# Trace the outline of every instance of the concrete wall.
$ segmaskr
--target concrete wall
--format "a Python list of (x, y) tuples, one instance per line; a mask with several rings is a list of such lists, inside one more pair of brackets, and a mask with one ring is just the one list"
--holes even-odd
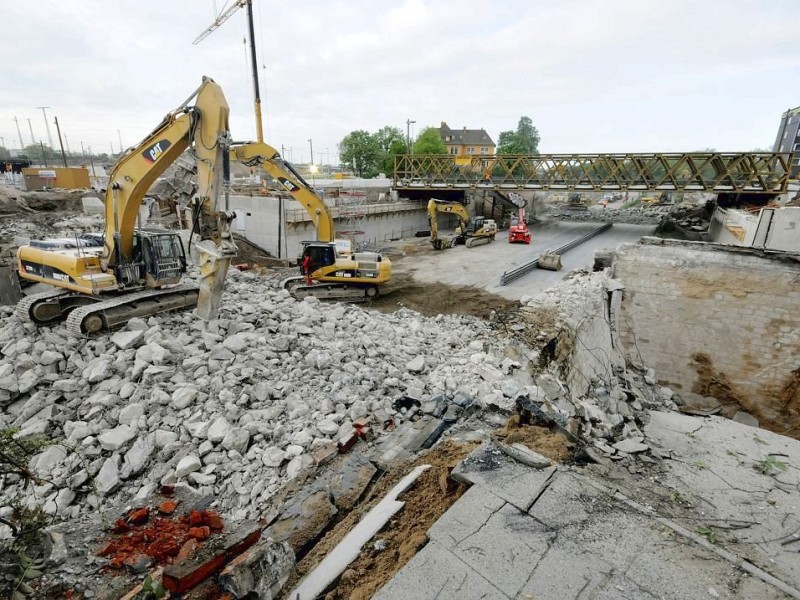
[[(302, 241), (316, 240), (316, 230), (307, 213), (297, 201), (284, 199), (282, 208), (278, 197), (231, 195), (229, 201), (229, 209), (238, 213), (233, 223), (233, 230), (277, 257), (293, 259), (300, 255)], [(405, 237), (413, 237), (416, 232), (429, 229), (425, 203), (389, 203), (384, 205), (369, 204), (363, 207), (365, 214), (357, 225), (365, 234), (355, 236), (355, 241), (377, 247), (388, 240)], [(341, 207), (330, 206), (334, 202), (326, 200), (335, 218), (337, 231), (343, 231), (354, 225), (345, 219), (336, 218)], [(453, 219), (447, 216), (441, 226), (445, 228), (453, 227)], [(278, 252), (278, 232), (281, 221), (281, 248)]]
[(717, 208), (713, 214), (709, 229), (709, 239), (717, 243), (743, 246), (752, 246), (769, 250), (800, 252), (800, 207), (767, 207), (754, 214), (742, 210)]
[(617, 250), (613, 268), (614, 276), (625, 286), (620, 315), (621, 341), (627, 360), (654, 367), (658, 379), (678, 392), (692, 392), (715, 397), (724, 404), (737, 404), (758, 418), (762, 425), (777, 432), (800, 436), (800, 263), (787, 256), (749, 249), (703, 243), (645, 238), (641, 244), (622, 246)]

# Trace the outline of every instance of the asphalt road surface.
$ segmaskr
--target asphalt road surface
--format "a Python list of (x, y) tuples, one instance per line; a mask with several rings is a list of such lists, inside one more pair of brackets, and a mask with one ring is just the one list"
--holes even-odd
[(563, 270), (557, 272), (537, 269), (506, 286), (500, 286), (500, 276), (505, 272), (532, 260), (545, 250), (558, 247), (601, 226), (601, 223), (552, 222), (539, 226), (532, 227), (532, 244), (509, 244), (506, 231), (499, 232), (494, 243), (470, 248), (459, 246), (441, 251), (434, 251), (427, 242), (421, 244), (420, 250), (395, 263), (395, 271), (411, 273), (417, 281), (446, 284), (456, 286), (474, 286), (510, 299), (518, 299), (525, 295), (533, 295), (553, 286), (571, 270), (578, 268), (592, 268), (595, 251), (602, 249), (612, 249), (623, 243), (636, 243), (641, 237), (652, 234), (653, 226), (615, 224), (612, 228), (562, 255)]

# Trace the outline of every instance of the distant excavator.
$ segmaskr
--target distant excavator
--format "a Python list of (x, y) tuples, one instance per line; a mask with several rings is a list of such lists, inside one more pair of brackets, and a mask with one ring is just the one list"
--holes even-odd
[[(427, 208), (431, 234), (430, 242), (435, 250), (441, 250), (452, 247), (458, 244), (465, 244), (468, 248), (493, 242), (498, 229), (494, 220), (486, 218), (482, 216), (470, 217), (465, 207), (457, 202), (452, 202), (431, 198), (428, 203)], [(455, 214), (460, 220), (453, 236), (446, 237), (439, 234), (438, 219), (438, 213)]]
[(317, 240), (304, 242), (302, 253), (298, 260), (303, 275), (290, 277), (283, 282), (283, 287), (298, 299), (308, 296), (334, 300), (357, 301), (375, 298), (379, 295), (380, 286), (391, 279), (391, 262), (380, 254), (372, 252), (356, 252), (346, 256), (339, 254), (335, 240), (335, 227), (333, 218), (324, 202), (288, 162), (284, 161), (276, 150), (267, 144), (259, 142), (235, 147), (231, 155), (233, 159), (248, 166), (263, 168), (282, 188), (286, 190), (306, 209), (316, 228)]

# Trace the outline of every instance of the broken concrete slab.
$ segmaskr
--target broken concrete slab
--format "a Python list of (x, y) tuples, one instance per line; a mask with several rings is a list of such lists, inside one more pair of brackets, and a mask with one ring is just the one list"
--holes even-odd
[(288, 543), (277, 543), (271, 540), (262, 540), (232, 560), (222, 571), (219, 576), (219, 580), (224, 590), (230, 593), (236, 598), (243, 598), (253, 594), (261, 600), (272, 600), (277, 597), (281, 589), (288, 579), (295, 565), (295, 557)]
[(513, 460), (504, 454), (493, 441), (487, 441), (477, 448), (453, 470), (451, 476), (458, 481), (467, 485), (480, 485), (513, 505), (520, 510), (527, 511), (536, 499), (548, 485), (557, 467), (541, 469), (532, 469)]
[(450, 599), (468, 600), (505, 599), (506, 595), (477, 572), (435, 541), (431, 541), (393, 578), (379, 591), (373, 596), (373, 600), (408, 600), (413, 589), (413, 600), (441, 600)]

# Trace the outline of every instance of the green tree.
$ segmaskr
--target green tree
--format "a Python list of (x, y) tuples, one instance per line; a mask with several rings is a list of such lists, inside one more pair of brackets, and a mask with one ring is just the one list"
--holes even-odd
[(376, 143), (380, 149), (379, 170), (388, 176), (393, 172), (395, 156), (406, 152), (406, 148), (405, 139), (403, 133), (399, 128), (390, 126), (385, 126), (373, 134)]
[(522, 116), (519, 120), (516, 131), (504, 131), (500, 133), (498, 140), (497, 154), (538, 154), (538, 146), (540, 142), (540, 135), (537, 128), (533, 124), (531, 119), (526, 116)]
[(3, 147), (0, 146), (0, 158), (9, 158), (10, 156), (10, 152), (7, 148)]
[(56, 155), (52, 148), (45, 144), (30, 144), (32, 145), (25, 146), (22, 153), (31, 160), (42, 161), (46, 161), (53, 160)]
[(427, 127), (422, 130), (417, 139), (413, 144), (412, 151), (415, 154), (446, 154), (447, 150), (445, 145), (441, 138), (440, 132), (439, 128)]
[(353, 168), (354, 173), (360, 177), (372, 178), (379, 172), (381, 159), (381, 149), (375, 136), (364, 130), (356, 130), (346, 135), (339, 144), (340, 159), (342, 163)]

